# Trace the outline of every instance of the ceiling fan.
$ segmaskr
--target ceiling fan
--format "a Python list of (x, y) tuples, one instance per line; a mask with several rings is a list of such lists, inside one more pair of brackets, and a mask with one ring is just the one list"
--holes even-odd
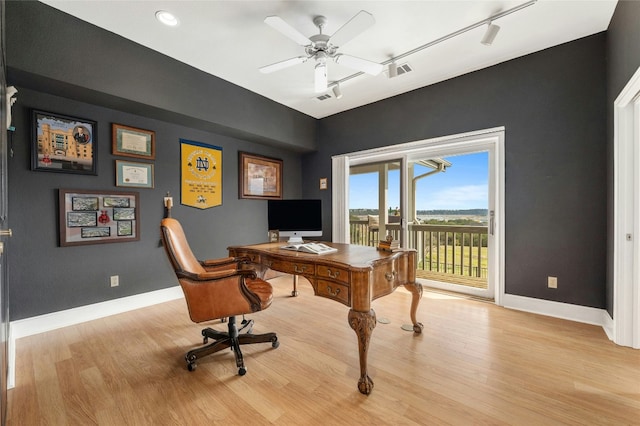
[(371, 14), (365, 11), (361, 10), (331, 36), (323, 34), (323, 29), (327, 21), (325, 16), (316, 16), (312, 22), (318, 27), (319, 33), (308, 38), (277, 16), (269, 16), (263, 21), (268, 25), (294, 41), (304, 47), (307, 56), (299, 56), (264, 66), (259, 69), (261, 73), (270, 73), (298, 64), (303, 63), (312, 58), (316, 61), (315, 70), (315, 91), (319, 93), (327, 90), (328, 86), (327, 77), (327, 62), (329, 58), (340, 64), (371, 75), (378, 75), (383, 69), (383, 65), (353, 56), (338, 53), (338, 48), (346, 43), (374, 24), (375, 20)]

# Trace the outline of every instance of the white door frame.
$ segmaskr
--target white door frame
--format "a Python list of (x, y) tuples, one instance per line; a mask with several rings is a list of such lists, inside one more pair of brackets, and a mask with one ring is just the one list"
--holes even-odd
[(640, 189), (640, 174), (638, 170), (640, 166), (640, 67), (614, 102), (614, 227), (613, 284), (614, 288), (613, 313), (613, 341), (620, 345), (640, 348), (640, 198), (637, 193)]
[[(496, 274), (493, 280), (495, 284), (493, 297), (496, 304), (501, 305), (504, 294), (504, 170), (504, 126), (483, 130), (378, 148), (352, 153), (339, 155), (332, 157), (332, 231), (334, 242), (349, 243), (349, 209), (348, 205), (349, 183), (349, 166), (379, 161), (396, 160), (401, 156), (407, 165), (410, 159), (424, 158), (437, 151), (439, 157), (443, 151), (448, 155), (476, 150), (491, 149), (495, 159), (490, 166), (490, 172), (494, 177), (495, 187), (489, 191), (495, 194), (494, 204), (488, 207), (495, 212), (493, 244), (489, 244), (496, 250), (491, 257), (490, 270)], [(409, 188), (407, 173), (402, 173), (401, 178), (405, 188)], [(403, 192), (401, 203), (407, 206), (407, 194)]]

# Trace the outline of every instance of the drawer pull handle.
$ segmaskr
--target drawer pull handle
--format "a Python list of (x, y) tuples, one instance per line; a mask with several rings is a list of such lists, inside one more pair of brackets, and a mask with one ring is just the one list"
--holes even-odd
[(298, 273), (299, 274), (304, 273), (307, 267), (306, 265), (302, 265), (300, 268), (298, 265), (294, 265), (294, 272)]
[(327, 269), (328, 276), (331, 278), (336, 279), (340, 275), (340, 271), (336, 271), (334, 274), (331, 269)]
[(395, 271), (391, 271), (393, 272), (389, 272), (385, 273), (385, 277), (387, 281), (391, 281), (394, 280), (397, 275), (397, 272)]
[(340, 292), (340, 288), (336, 288), (335, 292), (333, 291), (331, 286), (327, 286), (327, 290), (328, 294), (332, 296), (337, 297)]

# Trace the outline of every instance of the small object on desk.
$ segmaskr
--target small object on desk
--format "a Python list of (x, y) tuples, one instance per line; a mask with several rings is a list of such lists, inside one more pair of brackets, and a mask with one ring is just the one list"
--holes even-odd
[(391, 252), (395, 251), (400, 248), (399, 247), (399, 241), (397, 240), (393, 240), (393, 236), (391, 235), (387, 235), (385, 240), (380, 240), (378, 244), (377, 250), (383, 251), (387, 251)]
[(305, 243), (303, 244), (292, 244), (280, 247), (283, 249), (308, 253), (315, 254), (325, 254), (339, 251), (337, 249), (326, 245), (321, 243)]
[(272, 242), (278, 242), (279, 240), (279, 230), (269, 230), (268, 233), (269, 241)]

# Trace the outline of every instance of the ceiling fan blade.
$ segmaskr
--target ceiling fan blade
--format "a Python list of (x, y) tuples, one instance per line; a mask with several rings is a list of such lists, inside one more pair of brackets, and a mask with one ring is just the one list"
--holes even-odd
[(363, 10), (362, 10), (353, 17), (339, 29), (330, 37), (330, 41), (334, 46), (338, 47), (343, 45), (364, 31), (375, 23), (373, 15)]
[(277, 71), (288, 67), (306, 62), (308, 59), (308, 57), (301, 56), (299, 57), (291, 58), (286, 60), (267, 65), (260, 68), (259, 69), (260, 72), (265, 74)]
[(352, 56), (343, 54), (338, 54), (334, 59), (336, 63), (343, 65), (368, 74), (373, 75), (378, 75), (384, 69), (383, 65), (378, 63)]
[(311, 40), (302, 34), (297, 30), (291, 26), (278, 16), (269, 16), (264, 19), (265, 23), (302, 46), (306, 46), (312, 44)]

